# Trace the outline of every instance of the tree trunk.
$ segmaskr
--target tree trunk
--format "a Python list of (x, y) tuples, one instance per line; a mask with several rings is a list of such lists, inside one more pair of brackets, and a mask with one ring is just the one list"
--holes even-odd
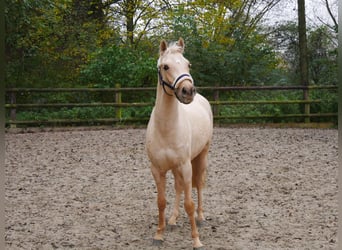
[[(300, 85), (302, 85), (308, 87), (309, 83), (308, 64), (307, 42), (306, 31), (305, 0), (298, 0), (298, 22), (299, 44), (299, 58), (300, 80)], [(308, 101), (309, 97), (309, 91), (307, 87), (303, 92), (303, 99)], [(308, 115), (310, 112), (310, 104), (305, 104), (304, 109), (305, 114)], [(306, 117), (304, 122), (310, 122), (310, 117)]]
[(127, 0), (126, 5), (125, 15), (126, 19), (126, 26), (127, 42), (128, 44), (133, 45), (134, 43), (134, 20), (135, 6), (136, 8), (134, 1), (130, 0)]

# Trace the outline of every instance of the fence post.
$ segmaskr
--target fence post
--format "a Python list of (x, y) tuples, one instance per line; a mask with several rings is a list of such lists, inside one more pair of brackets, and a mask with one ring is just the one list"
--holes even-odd
[[(122, 102), (122, 93), (119, 91), (118, 91), (121, 87), (121, 85), (119, 84), (115, 84), (115, 87), (117, 90), (115, 94), (115, 101), (117, 104), (121, 104)], [(116, 110), (116, 118), (120, 120), (121, 120), (122, 116), (122, 111), (121, 107), (117, 107)]]
[[(214, 105), (213, 108), (213, 115), (215, 116), (219, 115), (220, 112), (219, 111), (220, 106), (218, 105)], [(219, 101), (219, 92), (220, 91), (216, 90), (214, 92), (214, 100), (215, 102)], [(215, 86), (219, 86), (217, 83)]]
[[(306, 84), (306, 88), (304, 88), (303, 93), (303, 97), (304, 101), (309, 101), (309, 89), (307, 85)], [(304, 113), (305, 115), (309, 115), (310, 113), (310, 103), (305, 103), (304, 106)], [(304, 122), (306, 123), (310, 123), (310, 118), (309, 116), (305, 116)]]
[[(11, 121), (15, 121), (16, 119), (16, 107), (12, 107), (10, 110), (10, 119)], [(14, 91), (10, 92), (10, 104), (16, 104), (16, 93), (17, 92)], [(10, 124), (11, 129), (12, 128), (16, 128), (16, 124)]]

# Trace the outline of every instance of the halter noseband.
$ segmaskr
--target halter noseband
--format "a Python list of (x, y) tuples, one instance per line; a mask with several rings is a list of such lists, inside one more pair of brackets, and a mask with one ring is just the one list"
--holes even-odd
[(174, 91), (177, 98), (179, 101), (179, 98), (175, 92), (176, 88), (177, 83), (183, 78), (185, 78), (189, 80), (193, 83), (193, 79), (192, 79), (191, 75), (186, 73), (182, 74), (176, 78), (172, 85), (167, 82), (163, 80), (160, 70), (158, 68), (158, 72), (160, 83), (161, 84), (163, 88), (165, 93), (170, 96), (172, 96), (165, 90), (165, 86), (166, 86), (172, 90)]

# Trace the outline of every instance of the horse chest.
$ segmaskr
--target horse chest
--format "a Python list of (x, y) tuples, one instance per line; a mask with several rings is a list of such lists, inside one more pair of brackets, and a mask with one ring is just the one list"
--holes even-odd
[(159, 143), (154, 143), (148, 149), (149, 154), (148, 154), (150, 159), (153, 164), (153, 165), (158, 166), (161, 168), (169, 169), (180, 164), (190, 158), (190, 151), (188, 143), (174, 145)]

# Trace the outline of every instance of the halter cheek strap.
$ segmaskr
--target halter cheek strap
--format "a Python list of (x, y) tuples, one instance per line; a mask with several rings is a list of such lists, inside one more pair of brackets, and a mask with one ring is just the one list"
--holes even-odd
[(163, 88), (165, 93), (168, 95), (172, 96), (172, 95), (168, 93), (165, 89), (165, 85), (171, 89), (174, 90), (175, 88), (171, 85), (163, 80), (160, 70), (158, 70), (159, 79), (160, 83), (161, 84)]

